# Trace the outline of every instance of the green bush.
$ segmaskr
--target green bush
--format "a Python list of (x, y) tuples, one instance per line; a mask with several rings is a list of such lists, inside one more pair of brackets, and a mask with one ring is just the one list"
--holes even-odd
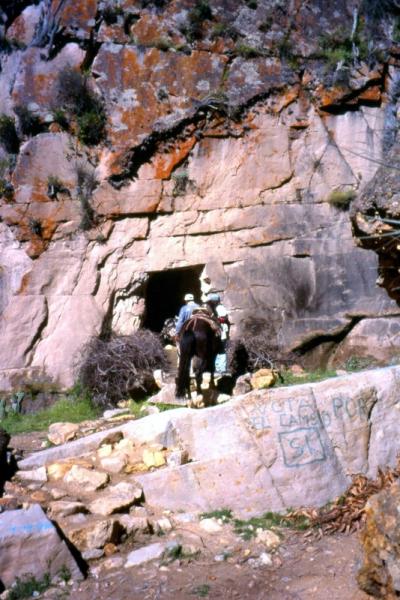
[(352, 356), (345, 362), (344, 368), (348, 371), (354, 372), (370, 368), (373, 366), (374, 361), (373, 358)]
[(214, 25), (212, 29), (210, 37), (213, 39), (220, 37), (230, 38), (236, 40), (238, 36), (238, 32), (233, 26), (223, 22), (219, 22)]
[(235, 46), (235, 52), (237, 55), (242, 57), (246, 59), (250, 59), (259, 57), (265, 55), (265, 53), (262, 49), (250, 46), (243, 43), (240, 43)]
[(77, 186), (77, 194), (81, 209), (81, 216), (80, 229), (86, 231), (92, 228), (97, 223), (97, 216), (90, 203), (92, 195), (98, 183), (96, 178), (94, 169), (91, 169), (87, 164), (76, 164)]
[(58, 193), (68, 193), (68, 189), (64, 186), (63, 182), (56, 176), (51, 174), (48, 178), (47, 183), (47, 195), (51, 198), (57, 198)]
[(353, 55), (353, 47), (350, 38), (344, 38), (335, 34), (328, 36), (321, 36), (319, 44), (321, 50), (320, 55), (324, 60), (329, 68), (333, 68), (340, 62), (347, 63), (351, 62)]
[(14, 110), (18, 118), (20, 130), (24, 136), (34, 136), (45, 130), (38, 116), (33, 113), (27, 106), (22, 105), (18, 105)]
[(62, 109), (70, 112), (72, 116), (76, 118), (78, 127), (78, 137), (81, 142), (88, 145), (95, 145), (101, 142), (105, 136), (106, 117), (103, 105), (99, 97), (95, 95), (89, 86), (88, 77), (80, 72), (68, 67), (60, 72), (58, 79), (58, 97), (63, 106)]
[(14, 119), (8, 115), (2, 114), (0, 117), (0, 142), (6, 151), (11, 154), (17, 154), (19, 151), (20, 142), (17, 133)]
[(183, 32), (186, 36), (189, 41), (194, 41), (198, 39), (201, 39), (203, 31), (203, 24), (205, 20), (211, 20), (213, 16), (212, 11), (209, 4), (207, 0), (197, 0), (195, 6), (189, 11), (188, 16), (188, 23)]
[(78, 131), (78, 138), (83, 144), (90, 145), (95, 145), (101, 142), (104, 137), (104, 132), (106, 121), (105, 112), (101, 109), (98, 110), (94, 109), (83, 113), (77, 117)]
[(167, 37), (159, 37), (161, 38), (156, 38), (153, 43), (153, 46), (158, 49), (162, 51), (167, 51), (171, 49), (175, 49), (176, 48), (171, 39)]
[(174, 197), (180, 196), (184, 196), (191, 181), (187, 172), (183, 171), (173, 175), (172, 177), (174, 181), (174, 187), (172, 193)]
[(319, 57), (325, 60), (328, 69), (332, 69), (340, 63), (347, 64), (352, 64), (357, 58), (357, 54), (359, 60), (366, 60), (370, 52), (368, 44), (368, 39), (364, 27), (364, 20), (358, 19), (357, 26), (354, 35), (344, 29), (337, 30), (329, 34), (321, 36), (319, 42), (320, 52)]
[(53, 111), (53, 116), (54, 122), (59, 124), (61, 128), (67, 131), (69, 129), (69, 125), (67, 116), (65, 110), (61, 108), (55, 108)]
[(6, 199), (4, 200), (11, 201), (14, 197), (14, 190), (13, 186), (10, 182), (3, 178), (0, 178), (0, 198), (2, 197)]
[(10, 600), (21, 600), (26, 598), (30, 598), (36, 594), (40, 594), (45, 591), (50, 587), (51, 581), (49, 573), (45, 573), (42, 579), (37, 579), (32, 574), (28, 574), (23, 578), (18, 577), (11, 588), (7, 597)]
[(355, 190), (351, 189), (345, 190), (333, 190), (327, 198), (327, 202), (339, 209), (343, 210), (347, 210), (349, 207), (351, 202), (355, 198), (356, 194)]

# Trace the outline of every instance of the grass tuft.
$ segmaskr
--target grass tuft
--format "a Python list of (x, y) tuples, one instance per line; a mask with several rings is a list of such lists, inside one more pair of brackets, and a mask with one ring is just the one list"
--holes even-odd
[(218, 509), (213, 511), (202, 513), (200, 516), (201, 519), (212, 518), (220, 519), (223, 521), (229, 521), (233, 519), (232, 510), (230, 509), (224, 508), (222, 509)]
[(65, 421), (69, 422), (78, 423), (87, 420), (92, 420), (98, 418), (100, 411), (96, 410), (93, 406), (90, 399), (87, 395), (81, 397), (71, 396), (60, 399), (48, 408), (33, 414), (8, 413), (4, 419), (0, 420), (0, 425), (11, 435), (36, 431), (42, 431), (47, 429), (52, 423)]
[(8, 600), (18, 600), (26, 598), (31, 598), (32, 596), (36, 596), (47, 590), (50, 586), (51, 582), (49, 573), (45, 573), (42, 579), (36, 579), (32, 574), (28, 574), (23, 578), (17, 578), (16, 581), (10, 590), (7, 596)]
[(294, 375), (290, 370), (280, 372), (283, 381), (278, 381), (275, 385), (275, 387), (279, 387), (291, 385), (296, 385), (306, 383), (310, 383), (322, 381), (329, 378), (336, 377), (337, 375), (336, 370), (327, 370), (320, 369), (310, 372), (305, 372), (303, 376)]
[(279, 527), (288, 527), (299, 530), (309, 529), (311, 526), (310, 521), (304, 516), (299, 516), (295, 518), (272, 512), (266, 512), (265, 514), (259, 517), (254, 517), (248, 520), (233, 519), (233, 523), (235, 532), (237, 534), (245, 540), (249, 540), (256, 536), (258, 529), (268, 530)]

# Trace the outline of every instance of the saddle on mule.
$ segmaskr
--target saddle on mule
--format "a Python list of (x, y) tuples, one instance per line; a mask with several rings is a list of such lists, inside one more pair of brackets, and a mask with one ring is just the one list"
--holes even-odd
[(202, 321), (207, 323), (213, 331), (215, 335), (220, 337), (222, 332), (221, 325), (217, 319), (213, 316), (207, 308), (200, 308), (195, 309), (192, 314), (190, 318), (183, 324), (180, 334), (181, 337), (185, 331), (193, 331), (196, 327), (197, 323)]

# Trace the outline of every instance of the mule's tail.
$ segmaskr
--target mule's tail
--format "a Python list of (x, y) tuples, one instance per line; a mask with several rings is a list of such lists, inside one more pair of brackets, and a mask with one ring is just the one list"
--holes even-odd
[(179, 346), (180, 351), (178, 372), (176, 382), (176, 397), (180, 398), (184, 398), (186, 393), (190, 396), (190, 370), (191, 360), (194, 354), (195, 344), (195, 336), (192, 330), (187, 330), (182, 335)]

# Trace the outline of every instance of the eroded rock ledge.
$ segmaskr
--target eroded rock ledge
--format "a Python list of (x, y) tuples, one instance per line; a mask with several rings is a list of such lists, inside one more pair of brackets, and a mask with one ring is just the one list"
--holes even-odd
[(91, 456), (107, 437), (118, 432), (136, 444), (160, 443), (165, 448), (180, 447), (186, 451), (191, 462), (178, 466), (169, 466), (149, 473), (126, 476), (142, 485), (146, 503), (150, 508), (163, 510), (206, 511), (227, 507), (246, 517), (268, 511), (284, 511), (288, 508), (309, 505), (320, 506), (340, 495), (348, 486), (353, 474), (362, 473), (374, 478), (380, 466), (395, 466), (399, 450), (398, 419), (399, 402), (398, 393), (400, 367), (390, 367), (337, 378), (318, 383), (252, 392), (220, 406), (201, 410), (179, 409), (147, 417), (139, 421), (126, 424), (107, 432), (101, 432), (64, 445), (36, 453), (20, 462), (19, 467), (24, 470), (37, 469), (69, 457), (85, 457), (91, 462)]

